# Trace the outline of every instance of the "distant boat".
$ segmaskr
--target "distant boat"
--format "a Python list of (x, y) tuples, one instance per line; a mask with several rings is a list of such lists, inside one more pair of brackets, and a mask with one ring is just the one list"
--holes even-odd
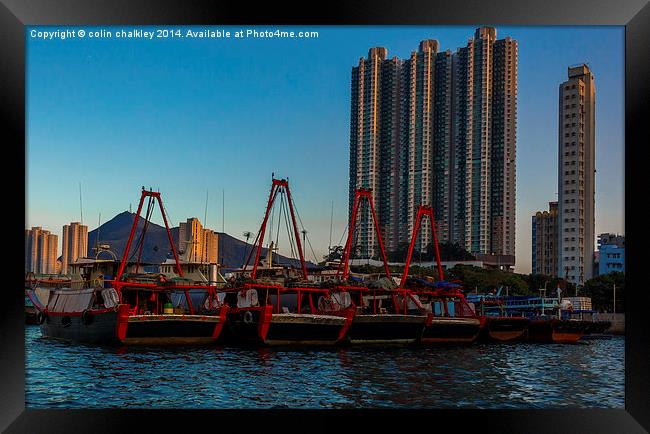
[(479, 341), (484, 342), (504, 343), (525, 341), (528, 337), (528, 328), (531, 320), (523, 316), (508, 315), (503, 306), (503, 301), (498, 295), (488, 294), (468, 294), (467, 299), (472, 305), (481, 322), (481, 332), (479, 336)]

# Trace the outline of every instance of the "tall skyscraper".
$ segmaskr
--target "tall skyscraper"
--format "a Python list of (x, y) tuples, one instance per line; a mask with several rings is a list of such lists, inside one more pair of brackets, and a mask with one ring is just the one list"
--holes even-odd
[(32, 227), (32, 229), (25, 231), (25, 272), (30, 271), (39, 274), (52, 274), (56, 273), (56, 266), (58, 246), (58, 236), (50, 233), (50, 231), (44, 230), (40, 227)]
[(62, 242), (62, 256), (61, 273), (67, 274), (69, 270), (69, 266), (79, 258), (87, 257), (88, 251), (88, 227), (78, 222), (73, 222), (68, 225), (63, 225)]
[(509, 37), (497, 41), (495, 28), (478, 28), (466, 47), (458, 49), (454, 56), (454, 153), (453, 162), (455, 171), (454, 182), (454, 216), (451, 240), (459, 243), (472, 253), (492, 253), (502, 255), (515, 255), (515, 185), (516, 133), (517, 63), (518, 53), (517, 42)]
[(532, 218), (532, 267), (531, 272), (534, 274), (540, 274), (548, 276), (557, 277), (558, 263), (558, 248), (557, 244), (558, 238), (558, 202), (549, 202), (549, 211), (538, 211)]
[(187, 221), (179, 223), (179, 241), (178, 250), (184, 252), (182, 258), (187, 261), (194, 262), (198, 262), (217, 263), (218, 253), (218, 234), (209, 229), (203, 228), (198, 218), (188, 218)]
[(559, 111), (558, 206), (559, 210), (558, 275), (567, 278), (571, 283), (582, 284), (593, 276), (593, 259), (595, 239), (595, 94), (594, 77), (588, 66), (582, 65), (568, 68), (568, 80), (559, 85)]
[(38, 243), (39, 235), (42, 230), (42, 227), (33, 227), (30, 229), (25, 229), (25, 272), (32, 272), (36, 273), (38, 268)]
[[(372, 189), (382, 233), (387, 249), (393, 251), (410, 240), (418, 205), (431, 205), (434, 209), (439, 240), (456, 242), (473, 253), (507, 255), (515, 257), (515, 187), (517, 68), (517, 42), (509, 37), (497, 41), (495, 28), (478, 28), (467, 45), (455, 51), (440, 51), (437, 40), (423, 40), (407, 60), (387, 59), (387, 49), (380, 47), (370, 49), (368, 57), (352, 69), (350, 153), (350, 212), (356, 187)], [(377, 255), (369, 212), (360, 214), (359, 241), (362, 256)], [(423, 227), (417, 246), (421, 251), (433, 240), (428, 227)]]
[[(399, 195), (396, 172), (399, 168), (399, 94), (401, 62), (397, 57), (388, 61), (386, 48), (370, 48), (367, 59), (360, 58), (358, 66), (352, 68), (351, 91), (350, 154), (349, 210), (352, 213), (355, 190), (359, 188), (370, 189), (383, 236), (391, 246), (394, 242), (398, 215), (390, 212), (396, 210)], [(357, 244), (361, 249), (361, 255), (365, 257), (376, 255), (378, 246), (374, 231), (370, 209), (364, 201), (359, 216), (359, 228)]]

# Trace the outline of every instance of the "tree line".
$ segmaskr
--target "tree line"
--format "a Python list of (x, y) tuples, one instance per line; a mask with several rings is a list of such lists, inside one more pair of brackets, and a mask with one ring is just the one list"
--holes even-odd
[[(625, 275), (621, 272), (614, 272), (587, 280), (584, 285), (577, 288), (575, 284), (566, 281), (561, 277), (555, 277), (538, 274), (522, 274), (495, 269), (480, 268), (469, 265), (458, 264), (444, 273), (445, 280), (460, 280), (467, 292), (487, 293), (502, 287), (502, 295), (516, 295), (539, 296), (544, 288), (547, 297), (555, 297), (558, 286), (563, 297), (580, 296), (591, 297), (592, 307), (595, 311), (614, 312), (614, 287), (616, 291), (616, 312), (624, 312)], [(435, 251), (431, 242), (423, 252), (414, 252), (408, 275), (438, 277), (436, 267), (424, 267), (417, 263), (435, 261)], [(475, 256), (456, 243), (439, 242), (440, 261), (463, 261), (476, 260)], [(409, 245), (408, 243), (401, 243), (396, 250), (387, 253), (387, 261), (392, 262), (405, 262)], [(383, 273), (383, 268), (369, 265), (351, 266), (351, 271), (358, 273)], [(336, 246), (323, 258), (328, 261), (341, 260), (343, 251), (343, 246)], [(404, 271), (402, 266), (388, 266), (391, 273), (400, 274)], [(353, 249), (351, 257), (355, 257), (359, 249)], [(371, 259), (381, 260), (378, 254)]]

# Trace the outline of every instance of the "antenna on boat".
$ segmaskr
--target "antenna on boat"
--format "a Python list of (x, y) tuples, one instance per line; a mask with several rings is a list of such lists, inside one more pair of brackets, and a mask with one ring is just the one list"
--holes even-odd
[(79, 182), (79, 189), (80, 205), (81, 221), (81, 225), (83, 225), (83, 212), (82, 197), (82, 193), (81, 182)]
[(332, 242), (332, 237), (333, 219), (334, 201), (331, 201), (331, 214), (330, 227), (329, 238), (328, 253), (331, 253), (332, 245), (331, 240)]
[(95, 254), (97, 255), (99, 251), (99, 240), (101, 221), (101, 213), (99, 213), (98, 225), (97, 232), (95, 239)]
[(207, 227), (207, 218), (208, 200), (208, 190), (206, 190), (206, 195), (205, 208), (204, 217), (204, 221), (203, 225)]

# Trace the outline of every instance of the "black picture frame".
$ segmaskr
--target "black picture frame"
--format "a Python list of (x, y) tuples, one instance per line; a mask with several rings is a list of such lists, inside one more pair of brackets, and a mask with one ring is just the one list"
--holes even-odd
[[(490, 2), (478, 0), (436, 1), (388, 1), (282, 5), (267, 2), (252, 6), (244, 2), (220, 1), (123, 0), (110, 2), (95, 0), (0, 0), (0, 91), (2, 95), (3, 141), (6, 158), (3, 172), (5, 215), (11, 219), (5, 248), (10, 279), (6, 284), (0, 306), (0, 428), (10, 433), (27, 432), (136, 432), (166, 431), (179, 421), (184, 430), (225, 429), (228, 423), (244, 424), (240, 429), (297, 428), (304, 430), (322, 426), (340, 429), (358, 423), (366, 430), (382, 427), (391, 422), (408, 425), (407, 429), (439, 429), (442, 421), (451, 429), (509, 432), (636, 433), (650, 430), (650, 382), (648, 358), (650, 343), (644, 311), (650, 307), (649, 291), (641, 280), (642, 232), (639, 220), (646, 212), (633, 209), (644, 201), (646, 195), (634, 193), (635, 186), (643, 184), (641, 151), (648, 143), (650, 92), (650, 6), (646, 0), (632, 0), (624, 3), (602, 0), (546, 0), (542, 2), (530, 0)], [(625, 25), (625, 170), (628, 199), (625, 203), (626, 259), (626, 284), (629, 294), (625, 300), (626, 317), (625, 356), (625, 409), (513, 410), (378, 410), (339, 411), (235, 410), (25, 410), (24, 326), (23, 296), (17, 289), (23, 282), (19, 253), (21, 213), (15, 211), (21, 203), (25, 210), (25, 191), (19, 181), (20, 173), (26, 178), (25, 155), (25, 26), (30, 25), (188, 24), (328, 24), (455, 25)]]

